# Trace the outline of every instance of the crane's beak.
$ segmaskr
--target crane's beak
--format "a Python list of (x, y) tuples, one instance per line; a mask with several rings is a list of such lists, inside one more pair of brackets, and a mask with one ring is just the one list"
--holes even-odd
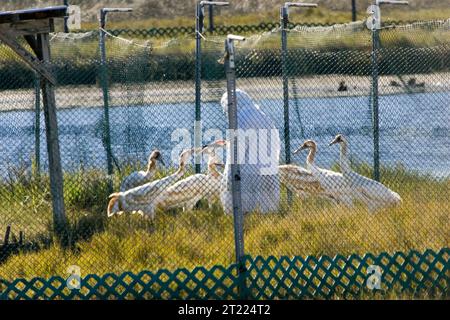
[(337, 139), (335, 139), (329, 143), (329, 146), (331, 146), (337, 143), (338, 143)]
[(215, 146), (221, 147), (225, 147), (227, 142), (226, 140), (218, 140), (213, 143)]
[(303, 145), (301, 146), (293, 152), (294, 155), (297, 154), (308, 147), (305, 146)]

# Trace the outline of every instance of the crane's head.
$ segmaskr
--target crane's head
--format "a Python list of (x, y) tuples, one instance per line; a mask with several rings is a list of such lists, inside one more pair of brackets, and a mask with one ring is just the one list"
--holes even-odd
[(330, 146), (337, 143), (340, 144), (346, 142), (346, 141), (343, 135), (342, 134), (338, 134), (330, 143), (329, 146)]
[(201, 153), (212, 154), (210, 153), (215, 153), (215, 149), (218, 148), (224, 148), (226, 145), (227, 141), (225, 140), (217, 140), (207, 145), (203, 145), (201, 151)]
[(194, 153), (195, 149), (194, 148), (190, 148), (182, 151), (180, 155), (179, 162), (180, 166), (186, 164), (193, 153)]
[(296, 154), (305, 149), (316, 149), (317, 147), (315, 141), (311, 140), (306, 140), (298, 149), (293, 152), (293, 154)]
[(157, 149), (153, 150), (149, 157), (149, 162), (158, 161), (165, 166), (165, 164), (162, 158), (161, 152)]
[(214, 165), (215, 166), (223, 166), (223, 164), (220, 158), (217, 154), (216, 152), (216, 148), (222, 148), (226, 147), (227, 141), (225, 140), (217, 140), (212, 143), (203, 146), (201, 152), (202, 153), (206, 154), (208, 157), (208, 166)]
[(220, 166), (220, 167), (224, 166), (224, 165), (221, 158), (215, 153), (210, 153), (208, 159), (208, 166)]
[(110, 217), (117, 213), (121, 212), (119, 197), (120, 197), (120, 193), (114, 193), (109, 196), (109, 201), (107, 209), (107, 216)]

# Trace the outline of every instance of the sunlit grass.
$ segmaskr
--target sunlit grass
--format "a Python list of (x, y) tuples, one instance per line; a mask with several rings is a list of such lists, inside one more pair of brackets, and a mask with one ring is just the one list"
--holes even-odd
[[(156, 270), (162, 268), (175, 269), (181, 267), (228, 265), (234, 262), (233, 217), (223, 215), (219, 204), (210, 211), (204, 203), (198, 210), (187, 212), (176, 210), (169, 212), (159, 211), (154, 221), (145, 220), (140, 215), (125, 214), (106, 219), (106, 208), (108, 192), (106, 177), (96, 170), (66, 174), (65, 194), (67, 215), (70, 221), (72, 245), (69, 249), (63, 249), (52, 240), (51, 223), (51, 207), (46, 178), (42, 176), (38, 189), (36, 180), (31, 177), (20, 182), (2, 186), (0, 190), (7, 210), (0, 213), (0, 226), (11, 225), (14, 231), (23, 230), (27, 240), (42, 244), (36, 249), (11, 256), (0, 268), (0, 278), (11, 280), (17, 277), (30, 278), (38, 276), (47, 278), (54, 275), (65, 276), (67, 267), (71, 265), (80, 265), (83, 274), (121, 273), (127, 271)], [(449, 214), (450, 182), (412, 173), (401, 167), (382, 170), (383, 181), (402, 196), (404, 202), (400, 208), (385, 210), (372, 215), (361, 207), (351, 210), (337, 208), (326, 202), (312, 199), (301, 201), (296, 198), (290, 207), (284, 202), (279, 213), (263, 215), (257, 213), (249, 214), (245, 219), (245, 248), (247, 254), (269, 256), (341, 255), (372, 253), (433, 249), (437, 250), (450, 245), (450, 227), (448, 221)], [(360, 165), (357, 170), (370, 176), (372, 171), (368, 165)], [(116, 188), (122, 176), (116, 175), (113, 180)], [(131, 167), (125, 169), (122, 175), (130, 171)]]

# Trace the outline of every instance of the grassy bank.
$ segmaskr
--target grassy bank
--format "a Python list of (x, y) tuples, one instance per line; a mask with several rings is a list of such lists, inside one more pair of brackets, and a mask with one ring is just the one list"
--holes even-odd
[[(64, 250), (51, 237), (51, 208), (46, 181), (23, 181), (0, 187), (4, 207), (9, 209), (0, 214), (0, 226), (11, 224), (14, 230), (25, 230), (26, 240), (36, 243), (34, 249), (11, 256), (0, 268), (0, 277), (9, 280), (19, 277), (30, 278), (35, 276), (48, 277), (55, 275), (65, 276), (67, 266), (76, 264), (81, 267), (83, 274), (151, 270), (162, 268), (192, 267), (199, 265), (210, 267), (217, 264), (228, 265), (234, 261), (234, 248), (232, 217), (224, 215), (218, 204), (211, 211), (204, 205), (193, 212), (172, 211), (158, 213), (154, 221), (147, 221), (140, 216), (126, 214), (106, 219), (107, 184), (104, 176), (94, 170), (66, 175), (65, 192), (67, 213), (71, 226), (72, 247)], [(382, 175), (384, 182), (403, 197), (403, 205), (399, 208), (386, 210), (375, 214), (370, 214), (360, 207), (353, 210), (346, 210), (334, 207), (325, 202), (311, 199), (306, 201), (295, 200), (289, 208), (284, 201), (282, 210), (278, 213), (264, 215), (253, 213), (245, 217), (245, 242), (246, 252), (251, 255), (276, 256), (353, 254), (373, 253), (431, 249), (437, 250), (450, 246), (449, 217), (450, 180), (438, 181), (432, 178), (408, 172), (399, 167), (392, 169), (384, 169)], [(359, 166), (359, 172), (370, 174), (369, 166)], [(121, 177), (115, 176), (116, 186)]]
[[(116, 41), (109, 46), (108, 63), (109, 82), (114, 84), (193, 80), (195, 73), (195, 57), (193, 49), (194, 41), (186, 40), (172, 46), (152, 52), (131, 46)], [(306, 42), (305, 46), (293, 47), (288, 51), (288, 71), (290, 76), (302, 76), (332, 74), (343, 75), (371, 75), (371, 58), (367, 38), (357, 39), (346, 33), (339, 42), (332, 40), (334, 33), (325, 40), (310, 42), (311, 35), (296, 36), (291, 43)], [(423, 36), (419, 37), (398, 37), (393, 39), (386, 36), (387, 41), (378, 57), (380, 75), (417, 74), (429, 74), (435, 72), (448, 72), (450, 64), (450, 47), (437, 43), (435, 38)], [(54, 51), (53, 68), (60, 86), (77, 85), (98, 85), (101, 70), (96, 50), (89, 51), (71, 50), (59, 44)], [(281, 56), (279, 48), (279, 37), (275, 35), (255, 42), (249, 42), (249, 46), (239, 48), (238, 61), (238, 77), (281, 77)], [(2, 58), (0, 46), (0, 89), (8, 90), (33, 87), (34, 73), (24, 64), (9, 56)], [(224, 80), (224, 66), (217, 61), (223, 56), (222, 46), (215, 45), (211, 47), (207, 47), (202, 55), (203, 71), (202, 80)], [(421, 39), (418, 43), (413, 39)], [(92, 42), (94, 48), (98, 45)]]
[[(195, 41), (193, 33), (157, 38), (143, 36), (138, 30), (120, 36), (135, 41), (135, 45), (116, 39), (110, 39), (106, 42), (109, 78), (111, 83), (193, 80), (195, 73)], [(288, 72), (292, 76), (323, 74), (371, 75), (370, 33), (362, 23), (357, 26), (348, 27), (307, 28), (289, 32)], [(378, 56), (380, 75), (446, 72), (449, 68), (449, 48), (450, 34), (442, 24), (428, 23), (420, 26), (383, 30), (380, 35), (380, 41), (383, 49)], [(98, 43), (98, 35), (96, 31), (79, 39), (53, 38), (52, 43), (52, 56), (53, 70), (60, 86), (75, 85), (93, 85), (99, 83), (100, 65)], [(280, 38), (280, 32), (269, 33), (257, 32), (250, 27), (246, 43), (238, 45), (238, 76), (253, 77), (281, 76)], [(20, 61), (12, 51), (4, 45), (0, 45), (0, 89), (11, 89), (32, 88), (34, 84), (34, 75), (30, 68)], [(224, 67), (217, 62), (223, 55), (223, 36), (215, 37), (206, 36), (213, 42), (204, 41), (202, 55), (204, 80), (224, 79)]]

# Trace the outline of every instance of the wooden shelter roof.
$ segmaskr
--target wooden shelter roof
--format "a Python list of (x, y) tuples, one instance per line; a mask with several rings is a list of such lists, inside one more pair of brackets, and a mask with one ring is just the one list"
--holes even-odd
[(66, 16), (67, 12), (67, 6), (53, 6), (51, 7), (39, 8), (10, 11), (0, 12), (0, 24), (7, 23), (11, 23), (23, 21), (28, 20), (37, 20), (57, 18)]

